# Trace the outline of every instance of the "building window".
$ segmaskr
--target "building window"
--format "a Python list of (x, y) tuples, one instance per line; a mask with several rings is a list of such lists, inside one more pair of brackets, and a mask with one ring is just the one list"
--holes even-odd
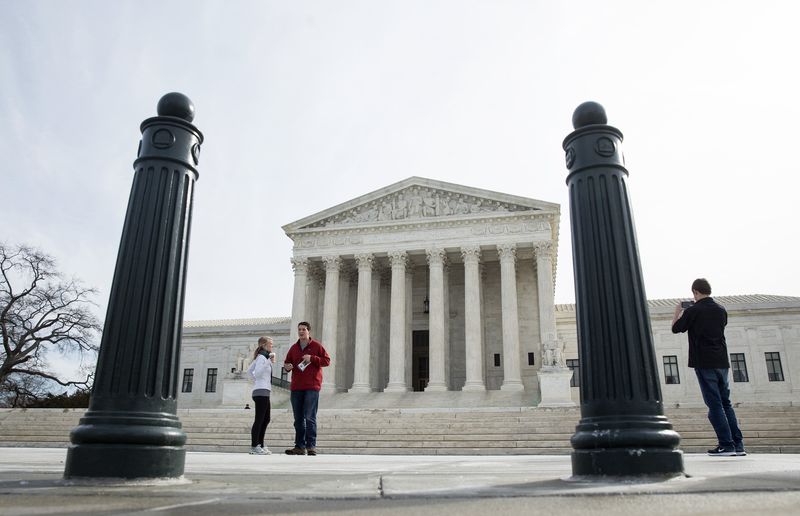
[(528, 359), (528, 365), (531, 366), (535, 365), (535, 357), (534, 359), (535, 354), (533, 352), (529, 352), (527, 353)]
[(181, 392), (188, 393), (192, 392), (194, 370), (192, 368), (184, 369), (183, 375), (182, 390)]
[(730, 357), (733, 381), (736, 382), (749, 382), (746, 362), (744, 353), (731, 353)]
[(670, 355), (668, 356), (663, 356), (664, 374), (665, 380), (665, 384), (680, 384), (680, 380), (678, 367), (677, 356)]
[(784, 381), (784, 379), (780, 356), (780, 352), (766, 352), (765, 355), (769, 381)]
[(207, 375), (205, 392), (210, 393), (216, 392), (217, 374), (217, 368), (209, 368), (207, 371)]
[(580, 387), (580, 370), (579, 359), (567, 359), (566, 364), (569, 369), (573, 371), (573, 374), (570, 383), (571, 387)]
[(494, 356), (494, 366), (496, 367), (500, 367), (501, 363), (500, 362), (500, 355), (499, 353), (495, 353)]

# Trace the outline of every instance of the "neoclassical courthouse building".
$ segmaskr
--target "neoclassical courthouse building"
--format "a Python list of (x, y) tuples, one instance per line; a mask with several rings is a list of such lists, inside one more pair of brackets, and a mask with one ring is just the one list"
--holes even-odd
[[(250, 399), (250, 386), (243, 374), (259, 335), (272, 336), (280, 360), (295, 339), (297, 322), (310, 321), (313, 336), (323, 343), (333, 360), (324, 373), (323, 393), (332, 405), (343, 407), (382, 407), (565, 406), (579, 402), (579, 362), (574, 305), (554, 304), (560, 212), (557, 204), (422, 178), (415, 176), (283, 226), (293, 245), (294, 290), (291, 316), (243, 320), (189, 321), (184, 324), (181, 361), (182, 391), (178, 398), (181, 408), (243, 407)], [(739, 403), (800, 403), (800, 297), (750, 295), (715, 298), (729, 310), (728, 345), (731, 358), (733, 399)], [(672, 335), (669, 325), (677, 299), (649, 301), (652, 328), (665, 404), (701, 404), (700, 392), (687, 361), (687, 335)]]

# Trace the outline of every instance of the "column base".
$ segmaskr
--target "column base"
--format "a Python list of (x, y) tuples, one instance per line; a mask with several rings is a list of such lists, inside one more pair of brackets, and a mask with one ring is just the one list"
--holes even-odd
[(383, 392), (408, 392), (411, 390), (403, 383), (389, 383)]
[(500, 389), (502, 391), (509, 391), (513, 392), (518, 391), (524, 391), (524, 386), (521, 381), (517, 380), (515, 381), (504, 381)]
[(593, 477), (602, 476), (625, 477), (661, 477), (665, 480), (683, 474), (683, 452), (675, 449), (630, 447), (632, 448), (593, 449), (574, 450), (571, 456), (573, 476), (589, 476)]
[(481, 392), (486, 391), (485, 385), (481, 382), (468, 382), (462, 387), (461, 391), (477, 392)]
[(174, 478), (183, 476), (186, 452), (184, 447), (123, 444), (79, 444), (68, 447), (64, 475), (65, 479), (82, 477), (87, 478), (123, 478), (127, 479), (144, 478)]
[(353, 386), (346, 392), (351, 393), (368, 393), (372, 392), (372, 388), (367, 384), (353, 384)]
[(446, 384), (442, 383), (433, 383), (429, 381), (428, 385), (425, 387), (424, 392), (445, 392), (448, 390)]

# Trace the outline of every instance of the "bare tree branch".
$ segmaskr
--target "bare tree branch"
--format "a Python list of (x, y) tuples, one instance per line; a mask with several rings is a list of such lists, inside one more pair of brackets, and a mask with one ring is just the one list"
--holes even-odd
[(61, 378), (50, 369), (45, 359), (47, 352), (76, 353), (82, 362), (84, 354), (96, 352), (98, 346), (99, 322), (92, 310), (96, 305), (91, 299), (97, 292), (93, 289), (84, 287), (76, 279), (64, 280), (52, 258), (37, 249), (25, 246), (10, 247), (0, 241), (0, 335), (2, 339), (2, 348), (0, 352), (0, 383), (7, 392), (30, 396), (40, 385), (28, 386), (21, 379), (28, 378), (46, 380), (65, 386), (87, 386), (91, 379), (91, 374), (83, 381), (72, 381)]

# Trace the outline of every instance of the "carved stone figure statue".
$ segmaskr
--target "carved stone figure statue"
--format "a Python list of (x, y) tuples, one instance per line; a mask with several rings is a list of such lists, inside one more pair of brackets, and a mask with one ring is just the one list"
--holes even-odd
[(544, 343), (543, 348), (543, 366), (550, 367), (566, 367), (563, 354), (565, 343), (564, 341), (553, 340)]
[(407, 203), (404, 198), (403, 194), (399, 194), (395, 200), (395, 204), (392, 211), (393, 219), (396, 220), (406, 218), (407, 214)]
[(433, 197), (427, 195), (422, 198), (423, 203), (422, 210), (422, 215), (425, 217), (432, 217), (436, 216), (437, 200)]
[(414, 218), (420, 217), (422, 213), (422, 199), (418, 193), (415, 193), (409, 196), (409, 217)]

